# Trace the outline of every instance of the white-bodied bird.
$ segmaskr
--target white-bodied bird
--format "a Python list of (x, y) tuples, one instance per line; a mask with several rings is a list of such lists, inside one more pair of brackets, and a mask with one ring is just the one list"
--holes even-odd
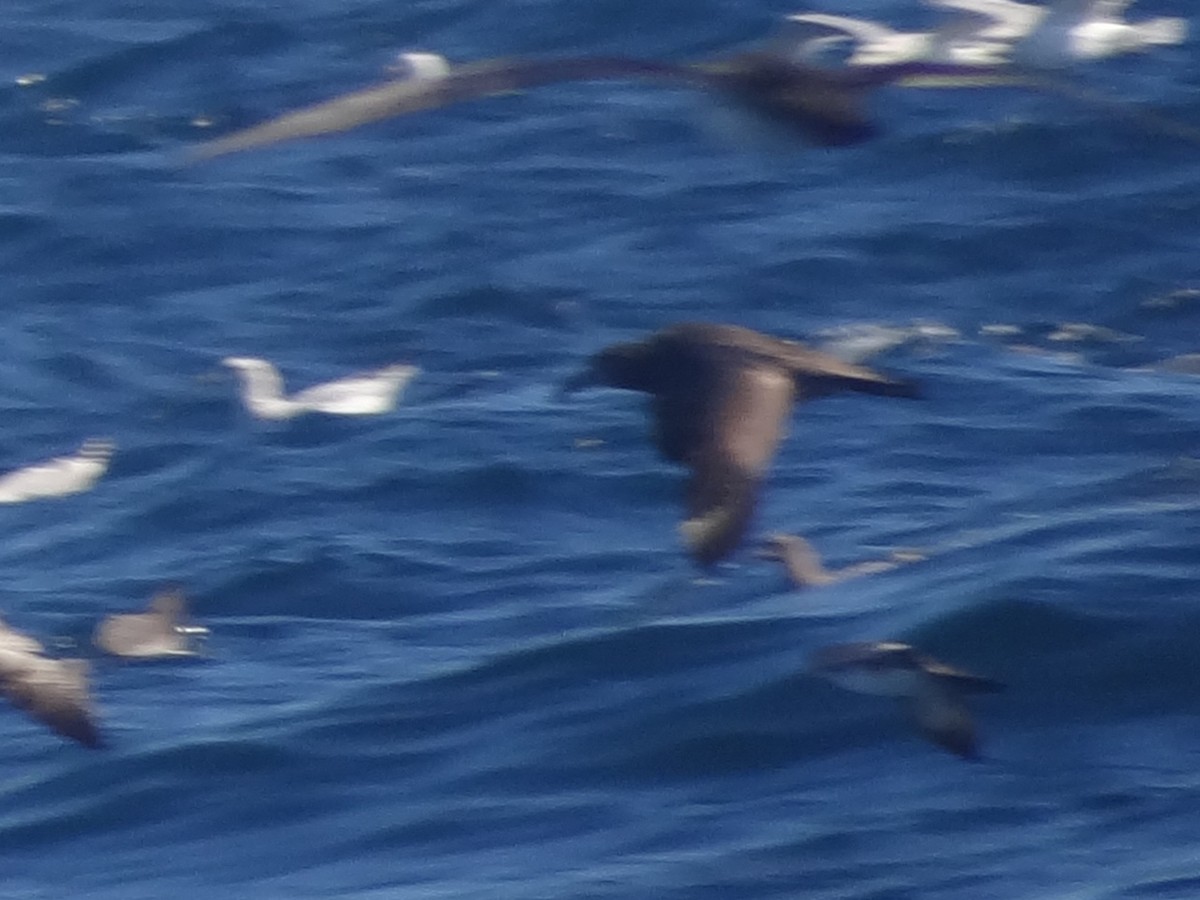
[(108, 469), (115, 445), (111, 441), (100, 439), (88, 439), (75, 454), (58, 457), (10, 472), (0, 477), (0, 503), (16, 503), (36, 499), (69, 495), (89, 490)]
[(383, 413), (393, 409), (403, 388), (419, 370), (416, 366), (404, 364), (393, 365), (304, 389), (288, 397), (284, 396), (282, 378), (275, 366), (263, 359), (247, 357), (226, 357), (222, 363), (240, 374), (242, 385), (242, 398), (247, 409), (258, 418), (272, 420), (288, 419), (304, 413), (315, 412), (337, 415), (371, 415)]

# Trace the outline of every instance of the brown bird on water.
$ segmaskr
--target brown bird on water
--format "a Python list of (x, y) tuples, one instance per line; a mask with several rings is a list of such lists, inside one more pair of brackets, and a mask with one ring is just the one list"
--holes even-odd
[(732, 100), (769, 121), (792, 128), (802, 139), (819, 146), (838, 146), (864, 142), (878, 132), (865, 109), (868, 93), (883, 86), (927, 87), (1033, 86), (1003, 67), (927, 62), (899, 62), (894, 64), (830, 69), (802, 63), (793, 41), (779, 39), (755, 48), (712, 59), (678, 63), (626, 57), (498, 58), (452, 67), (444, 62), (412, 77), (391, 81), (310, 106), (197, 146), (191, 158), (201, 160), (293, 139), (344, 131), (367, 123), (561, 82), (625, 79), (645, 79), (713, 93)]
[(60, 660), (46, 657), (40, 644), (35, 640), (13, 629), (0, 620), (0, 693), (12, 703), (59, 734), (72, 739), (90, 748), (99, 748), (104, 744), (93, 718), (87, 683), (87, 664), (82, 660)]
[(566, 392), (598, 384), (650, 393), (656, 443), (663, 458), (691, 468), (682, 533), (693, 558), (701, 565), (710, 565), (728, 556), (738, 546), (750, 522), (761, 483), (785, 431), (793, 403), (844, 390), (896, 397), (917, 397), (916, 386), (793, 342), (732, 325), (685, 322), (660, 331), (643, 340), (612, 345), (593, 356), (587, 368), (564, 386)]
[(145, 612), (109, 615), (97, 625), (93, 640), (94, 644), (106, 653), (130, 659), (158, 659), (174, 657), (193, 657), (199, 655), (194, 647), (193, 636), (208, 634), (208, 628), (188, 624), (185, 598), (181, 590), (173, 588), (161, 591), (154, 596)]

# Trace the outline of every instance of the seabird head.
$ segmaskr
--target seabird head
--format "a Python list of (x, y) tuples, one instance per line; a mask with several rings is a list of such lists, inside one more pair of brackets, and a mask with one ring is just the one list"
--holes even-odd
[(649, 384), (653, 379), (652, 367), (654, 358), (652, 341), (645, 340), (615, 344), (603, 349), (592, 356), (584, 368), (566, 381), (563, 386), (562, 393), (568, 395), (583, 389), (600, 386), (646, 391), (651, 389)]

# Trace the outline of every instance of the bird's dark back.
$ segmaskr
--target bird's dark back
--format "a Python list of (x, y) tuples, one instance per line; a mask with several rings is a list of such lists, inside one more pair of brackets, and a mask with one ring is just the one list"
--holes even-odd
[(714, 84), (766, 119), (796, 129), (808, 142), (821, 146), (844, 146), (863, 142), (877, 136), (878, 130), (864, 108), (865, 89), (767, 51), (750, 51), (727, 58), (711, 65), (709, 72)]

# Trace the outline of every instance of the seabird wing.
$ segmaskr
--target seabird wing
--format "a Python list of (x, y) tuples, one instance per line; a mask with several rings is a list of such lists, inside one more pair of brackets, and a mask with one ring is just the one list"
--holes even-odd
[(91, 748), (101, 747), (103, 742), (91, 716), (87, 685), (87, 664), (81, 660), (56, 660), (43, 657), (41, 645), (0, 623), (0, 693), (20, 709), (58, 733)]
[(0, 660), (22, 655), (41, 655), (43, 648), (39, 642), (8, 626), (0, 619)]
[(329, 412), (381, 412), (391, 408), (405, 384), (416, 374), (416, 366), (395, 366), (376, 372), (367, 373), (312, 386), (293, 395), (292, 401), (310, 409)]
[(936, 745), (965, 759), (974, 759), (978, 757), (976, 732), (971, 714), (955, 688), (936, 678), (928, 677), (922, 679), (918, 691), (906, 700), (909, 711), (918, 730), (924, 737)]
[(879, 395), (912, 398), (919, 397), (919, 390), (913, 382), (895, 378), (867, 367), (846, 361), (834, 355), (810, 348), (800, 343), (751, 333), (754, 340), (744, 344), (746, 351), (770, 360), (790, 371), (796, 382), (799, 398), (818, 396), (838, 390), (846, 390)]
[(733, 364), (722, 368), (702, 419), (701, 441), (687, 459), (692, 470), (686, 505), (687, 517), (681, 529), (696, 561), (706, 565), (723, 559), (737, 547), (752, 517), (761, 481), (785, 432), (795, 392), (792, 379), (776, 366)]
[(115, 656), (147, 656), (147, 644), (156, 644), (163, 639), (161, 618), (153, 613), (140, 613), (138, 614), (118, 614), (105, 617), (97, 627), (92, 641), (100, 650)]
[(688, 67), (619, 57), (582, 57), (553, 60), (519, 59), (493, 59), (451, 68), (448, 73), (391, 81), (298, 110), (198, 146), (192, 153), (193, 160), (202, 160), (285, 141), (349, 130), (360, 125), (459, 103), (519, 91), (558, 82), (618, 78), (653, 77), (698, 82), (704, 79)]
[(148, 610), (157, 615), (160, 620), (166, 628), (173, 628), (182, 623), (186, 616), (186, 599), (181, 589), (176, 586), (159, 590), (151, 599), (148, 605)]
[(832, 14), (816, 13), (800, 13), (786, 16), (785, 25), (779, 36), (780, 41), (788, 36), (804, 40), (810, 36), (820, 37), (841, 36), (863, 43), (886, 41), (895, 37), (898, 33), (894, 30), (876, 21)]

